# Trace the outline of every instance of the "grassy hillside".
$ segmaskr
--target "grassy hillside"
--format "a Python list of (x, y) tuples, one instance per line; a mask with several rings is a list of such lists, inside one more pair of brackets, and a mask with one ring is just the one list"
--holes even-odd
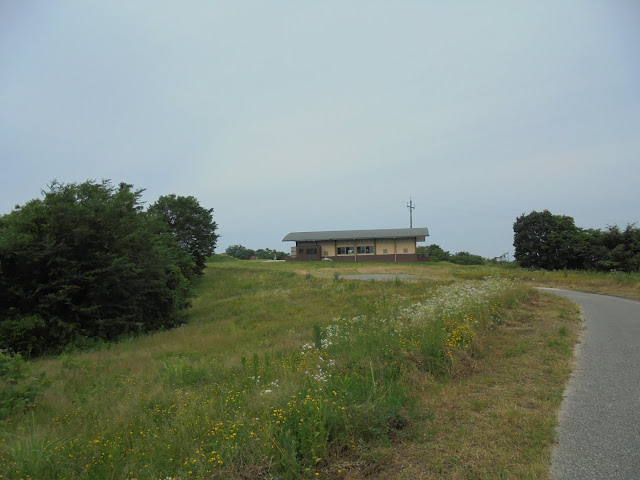
[[(578, 311), (570, 302), (531, 289), (530, 283), (585, 285), (592, 289), (637, 290), (638, 278), (574, 277), (572, 273), (540, 274), (510, 268), (454, 266), (446, 263), (417, 265), (259, 262), (237, 261), (217, 256), (199, 282), (190, 322), (177, 329), (132, 339), (91, 352), (76, 353), (30, 362), (34, 376), (45, 374), (46, 384), (35, 404), (6, 417), (0, 425), (0, 478), (116, 479), (305, 478), (546, 478), (557, 410), (571, 367), (572, 349), (579, 331)], [(414, 274), (414, 281), (348, 281), (339, 276), (360, 273)]]

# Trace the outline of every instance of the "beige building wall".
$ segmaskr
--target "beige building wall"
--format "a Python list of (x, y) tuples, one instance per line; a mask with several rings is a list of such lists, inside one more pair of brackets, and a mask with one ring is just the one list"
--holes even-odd
[(322, 242), (321, 244), (322, 256), (324, 257), (331, 256), (335, 256), (336, 254), (335, 246), (335, 242)]
[[(342, 247), (347, 248), (353, 248), (355, 253), (358, 247), (372, 247), (375, 253), (357, 253), (358, 257), (363, 257), (377, 255), (408, 254), (416, 254), (416, 244), (415, 239), (399, 239), (397, 240), (389, 239), (372, 240), (346, 241), (341, 241), (317, 242), (320, 249), (320, 256), (325, 257), (344, 256), (346, 257), (355, 255), (351, 253), (349, 254), (338, 255), (338, 248)], [(295, 247), (292, 247), (292, 253), (295, 257)]]
[(416, 243), (414, 239), (403, 239), (397, 241), (397, 253), (401, 254), (405, 253), (412, 254), (416, 254)]
[(378, 240), (376, 243), (376, 255), (393, 254), (416, 254), (416, 243), (414, 239), (400, 239), (396, 240), (388, 239), (383, 240)]
[(385, 240), (376, 240), (376, 255), (394, 254), (394, 240), (383, 239)]

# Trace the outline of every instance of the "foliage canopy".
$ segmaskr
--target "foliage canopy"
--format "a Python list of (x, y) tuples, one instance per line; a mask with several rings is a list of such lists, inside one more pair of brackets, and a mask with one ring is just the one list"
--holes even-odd
[(247, 248), (241, 245), (230, 245), (225, 251), (226, 254), (237, 259), (248, 260), (254, 257), (267, 260), (271, 259), (284, 260), (287, 255), (283, 252), (267, 248), (254, 250)]
[(156, 216), (166, 223), (171, 234), (184, 250), (188, 252), (194, 263), (193, 273), (198, 275), (202, 274), (207, 257), (213, 254), (217, 241), (218, 236), (216, 232), (217, 226), (212, 217), (213, 209), (206, 209), (201, 206), (195, 197), (189, 196), (188, 197), (172, 195), (161, 196), (156, 203), (149, 208), (149, 213)]
[(116, 188), (109, 181), (62, 184), (54, 181), (41, 199), (35, 199), (0, 218), (0, 348), (34, 355), (58, 351), (68, 344), (92, 338), (111, 340), (124, 335), (170, 327), (182, 323), (184, 309), (188, 306), (192, 288), (187, 278), (194, 268), (192, 259), (158, 218), (143, 211), (141, 196), (142, 190), (134, 190), (132, 186), (121, 182)]
[(582, 229), (576, 226), (573, 217), (553, 214), (547, 210), (540, 212), (535, 211), (517, 218), (514, 224), (514, 237), (515, 257), (524, 268), (540, 268), (549, 270), (562, 269), (577, 269), (607, 271), (616, 270), (627, 272), (637, 272), (640, 268), (640, 230), (629, 224), (623, 231), (617, 226), (609, 226), (606, 230)]
[(448, 251), (445, 250), (436, 244), (432, 244), (426, 247), (419, 247), (418, 250), (419, 254), (423, 254), (427, 253), (432, 261), (447, 261), (455, 264), (466, 265), (482, 265), (485, 263), (485, 259), (479, 255), (472, 254), (468, 252), (463, 251), (452, 254)]

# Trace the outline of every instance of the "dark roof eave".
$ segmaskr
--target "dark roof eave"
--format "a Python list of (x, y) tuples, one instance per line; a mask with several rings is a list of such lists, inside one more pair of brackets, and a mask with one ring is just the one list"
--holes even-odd
[(381, 239), (420, 238), (421, 239), (416, 241), (424, 241), (429, 234), (428, 229), (426, 227), (422, 228), (388, 229), (360, 230), (331, 231), (315, 232), (292, 232), (285, 236), (282, 241), (294, 241), (298, 242), (309, 241), (331, 241)]

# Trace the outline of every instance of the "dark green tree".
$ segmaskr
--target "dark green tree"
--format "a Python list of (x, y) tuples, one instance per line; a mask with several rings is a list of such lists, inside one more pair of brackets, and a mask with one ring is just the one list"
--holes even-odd
[(235, 258), (245, 260), (249, 260), (251, 257), (256, 255), (256, 252), (241, 245), (231, 245), (225, 250), (225, 254)]
[(584, 268), (584, 258), (583, 254), (586, 248), (586, 237), (583, 231), (576, 226), (572, 217), (551, 214), (547, 209), (542, 212), (534, 211), (527, 215), (520, 215), (514, 224), (514, 236), (515, 258), (525, 268), (561, 269), (566, 268), (577, 269)]
[(633, 225), (629, 225), (622, 231), (617, 225), (609, 226), (606, 230), (582, 229), (575, 226), (573, 218), (568, 216), (552, 215), (548, 210), (519, 216), (514, 224), (515, 258), (525, 267), (552, 269), (588, 269), (604, 271), (616, 270), (626, 272), (635, 272), (640, 270), (640, 230)]
[(450, 261), (452, 255), (447, 251), (443, 250), (439, 245), (435, 244), (430, 245), (425, 248), (431, 260), (434, 261)]
[(255, 251), (255, 255), (260, 259), (271, 260), (275, 259), (280, 260), (284, 260), (286, 256), (284, 252), (273, 250), (269, 248), (264, 249), (259, 249)]
[(596, 264), (596, 268), (604, 271), (617, 270), (628, 272), (634, 272), (640, 270), (640, 229), (636, 228), (630, 224), (623, 231), (616, 225), (610, 226), (604, 231), (600, 231), (596, 241), (593, 242), (599, 247), (600, 254), (597, 259)]
[(57, 351), (70, 342), (85, 338), (114, 339), (122, 335), (173, 326), (183, 321), (183, 311), (189, 304), (190, 284), (182, 274), (180, 265), (185, 263), (185, 255), (160, 222), (144, 213), (140, 199), (142, 191), (123, 183), (114, 188), (108, 180), (98, 183), (88, 181), (80, 184), (52, 183), (42, 199), (36, 199), (0, 218), (0, 348), (35, 354)]
[(207, 258), (214, 253), (218, 236), (216, 234), (217, 226), (212, 217), (213, 209), (206, 209), (201, 206), (196, 198), (190, 197), (172, 195), (161, 196), (148, 210), (149, 214), (160, 218), (168, 227), (169, 231), (184, 250), (189, 253), (194, 263), (193, 274), (202, 274)]
[(464, 265), (482, 265), (485, 263), (485, 259), (479, 255), (472, 254), (468, 252), (462, 251), (452, 255), (451, 254), (449, 261), (455, 264)]

